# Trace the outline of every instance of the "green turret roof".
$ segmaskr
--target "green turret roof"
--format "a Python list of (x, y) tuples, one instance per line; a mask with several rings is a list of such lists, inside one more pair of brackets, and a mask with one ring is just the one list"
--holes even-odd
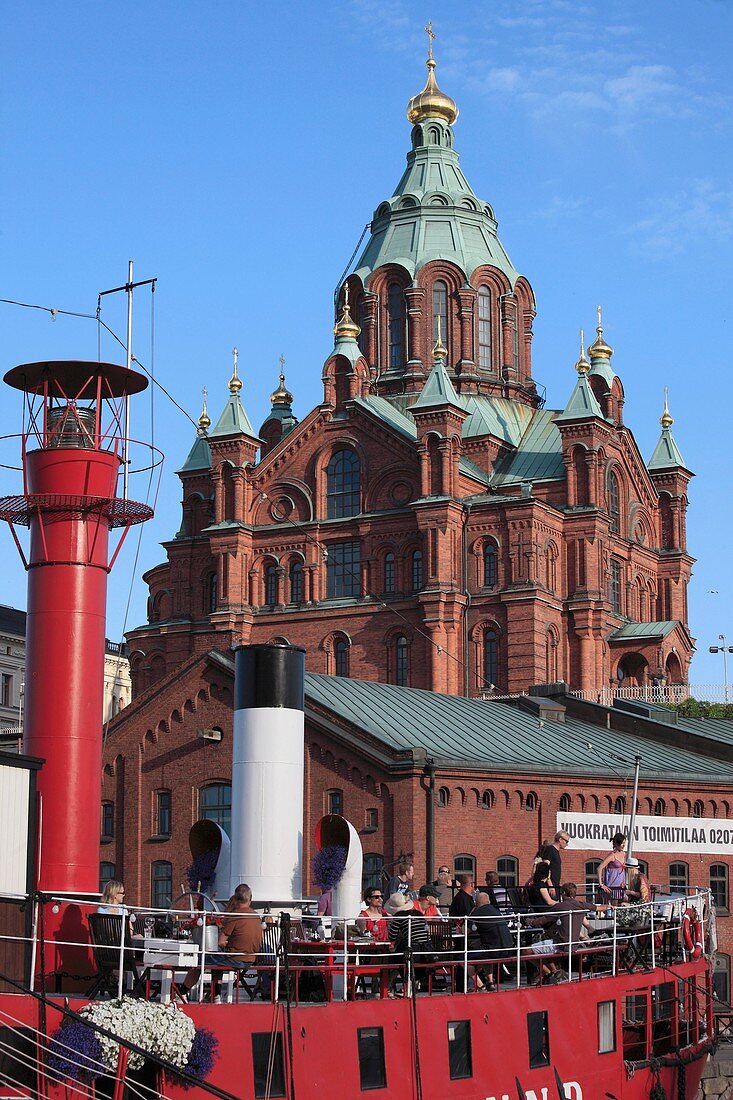
[(648, 464), (648, 470), (659, 470), (674, 467), (686, 468), (684, 460), (678, 447), (669, 429), (663, 429), (654, 451)]
[(198, 434), (196, 439), (182, 467), (176, 472), (181, 473), (209, 469), (211, 465), (211, 453), (209, 445), (206, 438), (203, 434)]
[(660, 470), (678, 467), (686, 468), (683, 458), (672, 435), (671, 429), (674, 421), (669, 411), (667, 389), (665, 386), (664, 408), (660, 421), (662, 429), (661, 434), (651, 458), (646, 467), (650, 470)]
[(209, 438), (214, 438), (235, 435), (246, 435), (254, 439), (258, 438), (251, 424), (237, 393), (232, 393), (223, 410), (214, 428), (209, 434)]
[(580, 373), (576, 383), (565, 409), (554, 419), (559, 422), (596, 417), (603, 419), (603, 413), (589, 383), (587, 373)]
[(464, 410), (464, 406), (456, 393), (446, 368), (445, 358), (434, 358), (431, 372), (417, 400), (411, 407), (412, 411), (438, 407), (450, 406)]
[(407, 167), (391, 198), (379, 206), (373, 219), (371, 237), (356, 266), (356, 272), (364, 283), (375, 269), (389, 263), (399, 264), (413, 276), (428, 260), (445, 259), (458, 265), (468, 278), (480, 265), (491, 265), (503, 271), (513, 286), (518, 275), (497, 235), (497, 223), (491, 206), (476, 196), (459, 165), (459, 157), (453, 146), (453, 128), (442, 119), (429, 116), (414, 125), (412, 135), (413, 147), (407, 156)]

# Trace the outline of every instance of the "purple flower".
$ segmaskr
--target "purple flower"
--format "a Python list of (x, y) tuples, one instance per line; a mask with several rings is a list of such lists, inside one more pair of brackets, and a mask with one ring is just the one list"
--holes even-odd
[[(197, 1028), (191, 1049), (184, 1070), (193, 1076), (203, 1080), (212, 1072), (219, 1040), (213, 1032), (205, 1028)], [(186, 1089), (193, 1087), (191, 1083), (181, 1080), (180, 1085)]]
[(214, 881), (217, 862), (220, 850), (217, 848), (201, 854), (193, 859), (192, 863), (186, 868), (186, 877), (191, 892), (199, 890), (207, 894)]
[(48, 1057), (48, 1066), (55, 1073), (62, 1077), (78, 1080), (83, 1076), (85, 1080), (93, 1081), (104, 1073), (102, 1049), (98, 1038), (93, 1029), (78, 1021), (74, 1021), (57, 1029), (51, 1038)]
[(347, 848), (340, 846), (324, 846), (315, 853), (313, 860), (313, 869), (315, 881), (319, 884), (324, 892), (333, 889), (339, 881), (343, 873), (347, 856)]

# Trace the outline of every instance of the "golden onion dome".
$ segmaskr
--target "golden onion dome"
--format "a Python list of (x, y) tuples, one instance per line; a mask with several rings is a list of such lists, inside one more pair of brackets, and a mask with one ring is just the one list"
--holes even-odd
[(448, 352), (442, 341), (441, 332), (441, 318), (438, 313), (437, 320), (437, 338), (432, 351), (433, 360), (446, 360)]
[(349, 288), (348, 283), (344, 283), (344, 303), (341, 317), (335, 326), (333, 331), (336, 338), (350, 338), (355, 339), (361, 334), (361, 327), (351, 318), (349, 307)]
[(436, 64), (433, 56), (432, 43), (435, 36), (432, 30), (432, 25), (430, 21), (425, 28), (429, 39), (429, 54), (426, 62), (428, 74), (424, 89), (409, 100), (406, 111), (408, 120), (413, 124), (429, 118), (440, 118), (450, 126), (455, 122), (459, 114), (459, 110), (455, 101), (439, 89), (435, 77)]
[(228, 384), (228, 387), (231, 394), (238, 394), (241, 390), (243, 384), (238, 374), (238, 350), (235, 346), (232, 353), (233, 357), (233, 372)]
[(293, 395), (289, 392), (285, 386), (285, 376), (282, 370), (279, 376), (279, 383), (278, 387), (270, 396), (270, 400), (272, 405), (288, 406), (292, 405), (293, 399)]
[(664, 392), (664, 408), (662, 416), (660, 418), (660, 423), (664, 431), (665, 430), (669, 430), (673, 424), (674, 420), (669, 411), (668, 404), (668, 390), (665, 385)]
[(211, 420), (208, 414), (207, 407), (207, 389), (205, 386), (202, 391), (203, 399), (202, 411), (198, 420), (197, 424), (200, 434), (206, 433), (211, 424)]
[(598, 323), (596, 329), (596, 339), (588, 350), (592, 359), (597, 358), (610, 359), (613, 354), (613, 350), (605, 341), (603, 337), (602, 318), (602, 312), (600, 304), (597, 308)]
[(584, 344), (584, 330), (580, 329), (580, 355), (575, 365), (575, 368), (578, 374), (586, 374), (591, 370), (591, 365), (586, 354)]

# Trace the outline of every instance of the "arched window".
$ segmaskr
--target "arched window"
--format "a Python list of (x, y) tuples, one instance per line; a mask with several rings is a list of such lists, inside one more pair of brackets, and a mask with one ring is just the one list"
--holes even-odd
[(538, 805), (538, 797), (536, 793), (532, 791), (527, 793), (525, 801), (525, 810), (529, 812), (536, 810)]
[(275, 564), (271, 563), (265, 567), (264, 576), (264, 602), (266, 606), (274, 606), (277, 602), (277, 568)]
[(395, 557), (394, 553), (390, 551), (385, 555), (384, 562), (384, 567), (383, 590), (385, 594), (394, 594), (396, 585), (395, 566)]
[(326, 805), (328, 814), (342, 815), (344, 806), (343, 797), (343, 791), (340, 789), (332, 789), (326, 792)]
[(231, 784), (225, 783), (212, 783), (201, 787), (199, 791), (199, 809), (198, 814), (199, 818), (211, 820), (217, 823), (229, 835), (231, 831)]
[(432, 304), (433, 322), (433, 342), (437, 341), (439, 327), (441, 339), (446, 348), (449, 348), (448, 331), (448, 292), (446, 282), (437, 279), (433, 286)]
[(483, 641), (483, 682), (482, 687), (488, 689), (492, 686), (496, 686), (498, 678), (498, 640), (496, 632), (491, 629), (485, 630)]
[(672, 519), (671, 499), (668, 493), (661, 493), (659, 501), (662, 549), (670, 549), (674, 548), (673, 518)]
[(610, 564), (609, 583), (608, 592), (611, 609), (616, 615), (621, 614), (621, 564), (618, 559), (612, 558)]
[(342, 639), (338, 639), (335, 644), (334, 649), (334, 667), (336, 676), (348, 676), (349, 672), (349, 646), (346, 640)]
[(614, 813), (623, 815), (626, 811), (626, 801), (624, 796), (618, 796), (614, 802)]
[(485, 790), (482, 795), (481, 804), (483, 808), (489, 810), (493, 808), (494, 804), (494, 793), (490, 790)]
[(601, 902), (599, 884), (597, 874), (601, 860), (599, 859), (586, 860), (584, 866), (585, 894), (585, 900), (588, 902)]
[(479, 367), (485, 370), (491, 370), (491, 294), (488, 286), (482, 285), (478, 291), (478, 329)]
[(421, 550), (415, 550), (412, 555), (411, 562), (411, 585), (413, 593), (421, 590), (423, 586), (423, 556)]
[(206, 613), (211, 614), (215, 613), (217, 609), (218, 599), (218, 580), (216, 571), (212, 571), (207, 577), (204, 584), (204, 609)]
[(504, 887), (516, 887), (518, 884), (518, 879), (519, 875), (518, 870), (519, 863), (517, 857), (510, 855), (497, 858), (497, 871), (500, 880), (500, 884)]
[(437, 796), (437, 805), (441, 807), (445, 807), (449, 804), (450, 798), (450, 792), (448, 788), (443, 786), (438, 789)]
[(382, 869), (384, 864), (384, 860), (382, 854), (374, 853), (368, 853), (363, 856), (362, 877), (362, 887), (364, 892), (369, 888), (379, 888), (382, 884)]
[(569, 812), (571, 808), (571, 797), (569, 793), (565, 793), (560, 796), (559, 803), (559, 810), (562, 812)]
[(293, 561), (290, 566), (290, 602), (293, 604), (301, 604), (303, 601), (303, 564), (299, 561)]
[(689, 883), (689, 870), (687, 862), (676, 861), (669, 864), (669, 889), (671, 894), (684, 894), (687, 892)]
[(653, 812), (654, 816), (664, 816), (666, 812), (666, 807), (665, 802), (662, 798), (655, 800)]
[(559, 641), (557, 633), (551, 626), (547, 631), (546, 638), (546, 675), (548, 683), (555, 683), (558, 679), (558, 655)]
[(327, 468), (327, 515), (328, 519), (345, 517), (358, 514), (361, 508), (360, 493), (360, 464), (358, 456), (354, 451), (345, 449), (336, 452), (332, 457)]
[(709, 876), (710, 888), (717, 913), (725, 914), (729, 912), (728, 871), (728, 866), (723, 863), (714, 863), (710, 865)]
[(498, 549), (496, 544), (492, 541), (488, 541), (484, 544), (483, 553), (483, 586), (492, 588), (497, 585), (498, 571), (497, 567), (498, 563)]
[(151, 864), (151, 903), (153, 908), (165, 909), (169, 907), (172, 901), (173, 879), (171, 862), (158, 860)]
[(166, 789), (156, 791), (155, 815), (154, 830), (156, 836), (163, 837), (171, 836), (172, 826), (172, 795), (170, 790)]
[(116, 867), (113, 862), (103, 861), (99, 865), (99, 893), (102, 893), (107, 882), (116, 878)]
[(695, 818), (700, 818), (704, 816), (704, 805), (703, 801), (698, 799), (699, 800), (695, 800), (692, 811), (692, 816)]
[(713, 997), (719, 1001), (723, 1007), (727, 1007), (730, 1002), (730, 955), (719, 952), (716, 954), (712, 981)]
[(546, 551), (546, 586), (549, 592), (555, 593), (557, 582), (557, 562), (558, 554), (557, 549), (554, 543), (550, 542), (547, 546)]
[(454, 873), (457, 875), (463, 873), (470, 874), (475, 880), (476, 868), (476, 860), (474, 856), (467, 854), (459, 854), (454, 859)]
[(399, 368), (403, 365), (404, 311), (403, 304), (404, 300), (401, 287), (396, 283), (391, 283), (388, 289), (387, 300), (389, 365), (391, 369)]
[(608, 473), (607, 486), (608, 507), (610, 522), (610, 530), (615, 533), (620, 533), (620, 519), (621, 515), (620, 492), (619, 484), (617, 476), (613, 470)]
[(111, 801), (103, 801), (101, 804), (101, 839), (107, 841), (113, 839), (114, 835), (114, 803)]
[(395, 683), (399, 686), (408, 686), (409, 682), (409, 646), (407, 638), (401, 634), (396, 640), (395, 645)]

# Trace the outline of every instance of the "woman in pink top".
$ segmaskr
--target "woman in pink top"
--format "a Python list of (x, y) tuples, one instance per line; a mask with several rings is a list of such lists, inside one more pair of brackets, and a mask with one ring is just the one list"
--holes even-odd
[(361, 934), (370, 933), (374, 941), (381, 942), (386, 942), (388, 938), (386, 913), (382, 907), (383, 895), (378, 886), (365, 890), (364, 899), (367, 907), (356, 921), (358, 930)]

